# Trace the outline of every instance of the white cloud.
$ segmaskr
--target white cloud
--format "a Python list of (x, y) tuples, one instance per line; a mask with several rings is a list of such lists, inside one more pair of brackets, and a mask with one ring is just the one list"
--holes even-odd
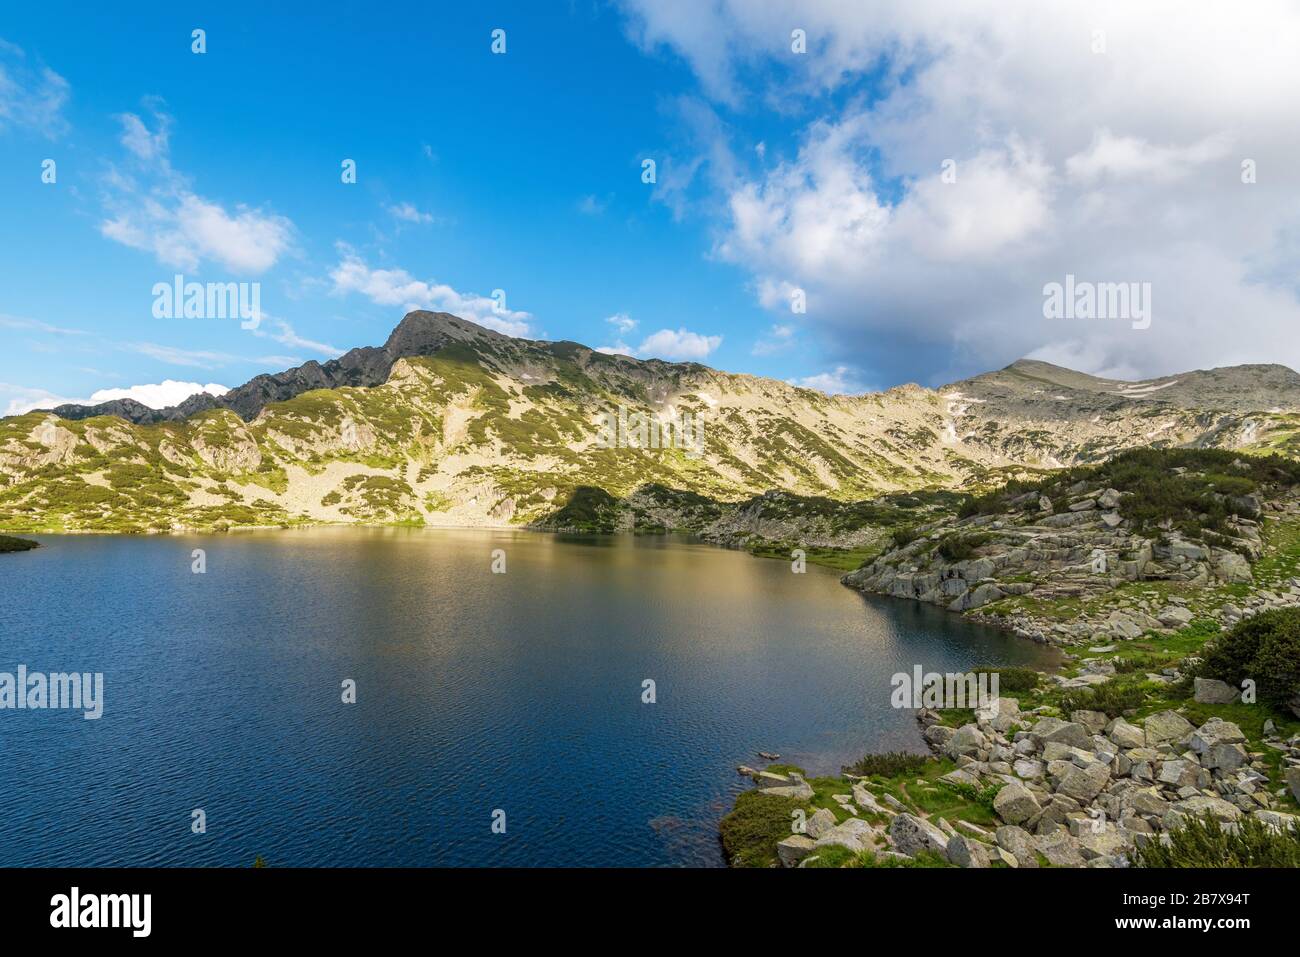
[[(1082, 364), (1087, 371), (1124, 369), (1141, 376), (1260, 359), (1300, 366), (1300, 282), (1286, 244), (1299, 233), (1300, 129), (1284, 91), (1300, 87), (1300, 7), (1282, 0), (1260, 0), (1248, 10), (1166, 0), (1058, 5), (1031, 0), (955, 5), (944, 0), (775, 0), (748, 1), (624, 0), (631, 35), (648, 51), (670, 51), (691, 65), (705, 94), (738, 112), (772, 106), (798, 126), (796, 151), (737, 149), (748, 167), (711, 184), (726, 200), (715, 253), (751, 272), (761, 304), (789, 314), (783, 289), (807, 290), (807, 322), (843, 360), (864, 369), (930, 382), (997, 366), (1030, 351)], [(1045, 320), (1041, 288), (1069, 274), (1094, 282), (1151, 282), (1154, 312), (1149, 330), (1133, 330), (1128, 323)], [(793, 24), (808, 31), (809, 54), (791, 57), (788, 37)], [(1258, 183), (1243, 184), (1240, 168), (1247, 159), (1257, 164)], [(1105, 30), (1105, 52), (1093, 53), (1094, 30)], [(955, 182), (941, 177), (947, 159), (955, 161)]]
[(205, 392), (218, 397), (228, 391), (228, 387), (215, 383), (204, 384), (167, 379), (160, 383), (135, 385), (125, 388), (98, 389), (88, 398), (76, 398), (60, 396), (43, 389), (0, 383), (0, 400), (8, 399), (3, 415), (8, 416), (24, 414), (36, 409), (51, 409), (65, 404), (93, 405), (117, 399), (132, 399), (154, 409), (160, 409), (176, 405), (193, 395)]
[(385, 207), (390, 215), (399, 220), (417, 224), (430, 224), (434, 222), (436, 217), (430, 213), (422, 211), (410, 202), (403, 202)]
[(94, 392), (86, 403), (92, 405), (117, 399), (130, 399), (154, 409), (161, 409), (177, 405), (194, 394), (208, 393), (213, 396), (219, 396), (229, 391), (228, 387), (215, 383), (204, 384), (166, 379), (162, 383), (134, 385), (126, 388), (101, 389)]
[(605, 322), (611, 324), (621, 334), (625, 335), (635, 329), (638, 323), (625, 312), (621, 312), (606, 318)]
[(59, 396), (43, 389), (26, 387), (9, 383), (0, 382), (0, 400), (5, 402), (3, 416), (21, 415), (36, 409), (49, 409), (60, 405), (79, 402), (81, 400)]
[(859, 394), (867, 390), (861, 385), (856, 374), (849, 368), (843, 365), (835, 367), (833, 371), (790, 380), (792, 384), (802, 387), (819, 390), (831, 395), (842, 394)]
[(662, 329), (647, 336), (638, 347), (632, 347), (624, 341), (623, 337), (635, 330), (639, 323), (626, 313), (620, 312), (605, 319), (620, 334), (614, 344), (598, 347), (595, 351), (606, 354), (645, 358), (658, 358), (674, 361), (690, 361), (703, 360), (720, 345), (723, 337), (702, 335), (682, 328), (676, 330)]
[(646, 357), (653, 357), (676, 361), (686, 361), (703, 360), (721, 344), (722, 337), (702, 335), (681, 328), (677, 330), (663, 329), (653, 333), (646, 338), (637, 349), (637, 354)]
[(122, 114), (118, 118), (122, 126), (121, 144), (131, 156), (131, 173), (114, 169), (106, 179), (106, 218), (99, 223), (102, 235), (129, 247), (152, 253), (161, 263), (174, 268), (197, 271), (205, 261), (212, 261), (239, 275), (260, 274), (271, 268), (293, 246), (294, 226), (287, 218), (240, 204), (231, 211), (219, 203), (193, 193), (186, 178), (172, 169), (168, 152), (171, 117), (155, 107), (153, 131), (137, 114)]
[(591, 216), (599, 216), (607, 209), (607, 202), (599, 199), (594, 195), (586, 195), (579, 200), (577, 204), (577, 208), (580, 213)]
[(404, 269), (372, 269), (348, 246), (339, 244), (340, 261), (330, 274), (335, 294), (359, 293), (379, 305), (400, 306), (409, 310), (422, 309), (447, 312), (505, 334), (517, 337), (530, 337), (534, 335), (530, 313), (498, 307), (497, 300), (472, 293), (464, 294), (445, 284), (417, 280)]
[(594, 351), (609, 355), (621, 355), (635, 358), (636, 352), (628, 345), (620, 340), (615, 342), (612, 346), (599, 346)]
[(66, 132), (68, 126), (62, 112), (69, 95), (70, 86), (64, 78), (49, 68), (31, 64), (20, 47), (0, 40), (0, 131), (10, 128), (30, 129), (48, 138), (54, 138)]

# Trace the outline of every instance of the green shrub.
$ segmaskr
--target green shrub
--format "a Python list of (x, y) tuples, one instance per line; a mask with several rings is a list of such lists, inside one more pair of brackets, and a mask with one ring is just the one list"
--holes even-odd
[(866, 755), (851, 765), (845, 765), (842, 769), (843, 773), (863, 777), (876, 775), (890, 777), (918, 772), (930, 760), (927, 755), (904, 752), (892, 751), (884, 753)]
[(1101, 464), (1063, 469), (1035, 482), (1013, 480), (1000, 488), (965, 501), (958, 510), (959, 517), (1004, 514), (1010, 509), (1009, 501), (1030, 492), (1047, 496), (1059, 507), (1073, 485), (1083, 481), (1092, 492), (1109, 487), (1126, 493), (1118, 509), (1137, 531), (1152, 534), (1168, 524), (1190, 538), (1201, 538), (1207, 533), (1216, 533), (1221, 544), (1231, 531), (1226, 521), (1231, 515), (1254, 516), (1258, 512), (1250, 496), (1265, 486), (1289, 488), (1300, 484), (1300, 462), (1277, 455), (1255, 456), (1216, 449), (1128, 449)]
[(802, 805), (790, 798), (764, 794), (757, 790), (750, 790), (739, 795), (731, 812), (722, 818), (719, 827), (723, 849), (729, 863), (736, 867), (768, 867), (778, 864), (775, 848), (776, 844), (792, 834), (792, 812)]
[(993, 802), (999, 792), (1004, 785), (1001, 781), (991, 783), (981, 788), (967, 782), (948, 781), (940, 779), (936, 783), (973, 804), (980, 805), (991, 813), (994, 811)]
[(1255, 818), (1248, 817), (1240, 820), (1232, 831), (1223, 828), (1216, 819), (1189, 818), (1183, 827), (1168, 832), (1170, 842), (1153, 841), (1135, 850), (1131, 858), (1135, 866), (1171, 868), (1300, 868), (1300, 824), (1293, 823), (1288, 830), (1278, 830)]
[(962, 535), (956, 534), (947, 536), (942, 539), (937, 547), (938, 553), (946, 560), (952, 562), (967, 560), (973, 557), (978, 548), (992, 540), (993, 536), (988, 533), (978, 533), (976, 534)]
[(23, 551), (33, 549), (38, 547), (38, 543), (30, 540), (8, 536), (0, 535), (0, 553)]
[(892, 547), (896, 549), (903, 548), (910, 544), (918, 538), (919, 534), (915, 528), (909, 526), (896, 529), (891, 533), (891, 539)]
[(1022, 693), (1033, 691), (1038, 685), (1041, 678), (1040, 673), (1030, 668), (999, 666), (980, 666), (971, 670), (976, 674), (985, 673), (998, 675), (998, 682), (999, 694), (1010, 692)]
[(1060, 709), (1067, 714), (1080, 710), (1105, 712), (1109, 717), (1118, 717), (1126, 711), (1140, 707), (1146, 702), (1146, 692), (1141, 683), (1123, 683), (1113, 680), (1104, 684), (1067, 691), (1060, 700)]
[(1300, 609), (1286, 608), (1266, 611), (1244, 620), (1206, 645), (1202, 652), (1202, 660), (1196, 669), (1196, 676), (1221, 680), (1238, 689), (1246, 678), (1255, 681), (1260, 701), (1281, 709), (1300, 692)]

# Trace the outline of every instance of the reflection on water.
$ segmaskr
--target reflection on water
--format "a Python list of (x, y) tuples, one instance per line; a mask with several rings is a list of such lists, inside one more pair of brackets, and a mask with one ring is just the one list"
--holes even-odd
[[(859, 596), (824, 568), (793, 575), (788, 564), (665, 537), (587, 538), (482, 530), (316, 529), (176, 537), (43, 537), (48, 547), (0, 560), (0, 669), (103, 671), (105, 716), (94, 722), (68, 712), (0, 711), (4, 760), (0, 780), (0, 865), (248, 865), (259, 853), (273, 865), (719, 865), (715, 822), (744, 783), (733, 770), (765, 749), (819, 774), (870, 751), (922, 747), (915, 720), (889, 707), (890, 675), (919, 663), (929, 670), (1045, 661), (1048, 652), (925, 605)], [(491, 550), (507, 552), (507, 574), (491, 574)], [(191, 573), (192, 549), (206, 549), (207, 574)], [(341, 681), (357, 681), (357, 704), (341, 703)], [(206, 811), (207, 834), (191, 834), (191, 811)], [(641, 703), (643, 680), (655, 681), (657, 703)], [(506, 811), (506, 835), (490, 831), (496, 809)]]

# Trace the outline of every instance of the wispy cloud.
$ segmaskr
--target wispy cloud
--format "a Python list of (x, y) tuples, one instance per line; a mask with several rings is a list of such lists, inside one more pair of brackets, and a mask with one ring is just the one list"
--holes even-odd
[(472, 293), (461, 293), (448, 284), (418, 280), (404, 269), (373, 269), (353, 250), (345, 244), (339, 244), (340, 262), (330, 273), (334, 294), (358, 293), (379, 305), (448, 312), (508, 335), (524, 337), (534, 336), (531, 313), (499, 307), (498, 300)]
[(268, 270), (293, 247), (294, 225), (285, 217), (241, 204), (230, 208), (194, 193), (187, 178), (172, 168), (169, 151), (172, 117), (163, 111), (159, 100), (149, 100), (153, 128), (135, 113), (117, 116), (122, 128), (120, 142), (128, 155), (127, 170), (112, 169), (105, 179), (106, 218), (99, 225), (104, 237), (154, 255), (159, 262), (174, 268), (197, 270), (206, 262), (213, 262), (239, 275), (259, 274)]
[(842, 394), (860, 394), (868, 390), (860, 381), (856, 372), (848, 367), (843, 365), (835, 367), (832, 371), (790, 380), (795, 386), (819, 390), (831, 395)]
[(423, 211), (410, 202), (405, 201), (397, 204), (391, 204), (385, 207), (388, 213), (394, 218), (400, 221), (416, 224), (425, 225), (434, 223), (438, 219), (431, 213)]
[(285, 345), (295, 348), (301, 348), (335, 358), (343, 354), (344, 350), (329, 344), (305, 338), (297, 334), (293, 327), (286, 321), (264, 315), (264, 319), (269, 323), (270, 329), (265, 324), (252, 331), (254, 335), (263, 338), (268, 338)]
[(232, 364), (256, 364), (273, 366), (281, 369), (301, 364), (303, 360), (299, 357), (278, 355), (269, 355), (254, 357), (243, 356), (222, 352), (186, 349), (150, 342), (132, 342), (121, 345), (124, 350), (144, 355), (172, 365), (199, 368), (217, 368)]
[(28, 331), (57, 335), (73, 335), (77, 336), (88, 335), (87, 331), (57, 326), (37, 320), (0, 314), (0, 327), (17, 330)]
[(9, 127), (32, 130), (45, 137), (53, 139), (64, 134), (69, 127), (62, 110), (69, 98), (70, 86), (62, 76), (47, 67), (30, 63), (22, 48), (0, 39), (0, 132)]

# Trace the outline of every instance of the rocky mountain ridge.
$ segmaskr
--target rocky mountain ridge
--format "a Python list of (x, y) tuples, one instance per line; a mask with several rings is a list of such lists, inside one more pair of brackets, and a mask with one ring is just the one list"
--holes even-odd
[[(802, 498), (887, 505), (890, 494), (982, 489), (1141, 446), (1292, 451), (1300, 433), (1300, 376), (1281, 367), (1244, 367), (1190, 374), (1175, 381), (1122, 384), (1027, 361), (939, 389), (909, 385), (862, 396), (831, 396), (771, 379), (722, 372), (701, 365), (605, 355), (575, 343), (514, 339), (444, 313), (408, 313), (382, 347), (356, 348), (338, 359), (258, 377), (221, 397), (197, 396), (172, 409), (148, 410), (130, 402), (39, 411), (0, 420), (0, 528), (16, 531), (159, 531), (309, 523), (530, 524), (595, 528), (698, 527), (679, 492), (726, 507), (714, 516), (719, 540), (812, 528), (782, 500), (761, 498), (774, 489)], [(604, 442), (604, 424), (614, 412), (653, 428), (689, 420), (700, 424), (698, 449), (644, 440), (645, 431)], [(818, 543), (850, 548), (880, 538), (821, 514)]]

